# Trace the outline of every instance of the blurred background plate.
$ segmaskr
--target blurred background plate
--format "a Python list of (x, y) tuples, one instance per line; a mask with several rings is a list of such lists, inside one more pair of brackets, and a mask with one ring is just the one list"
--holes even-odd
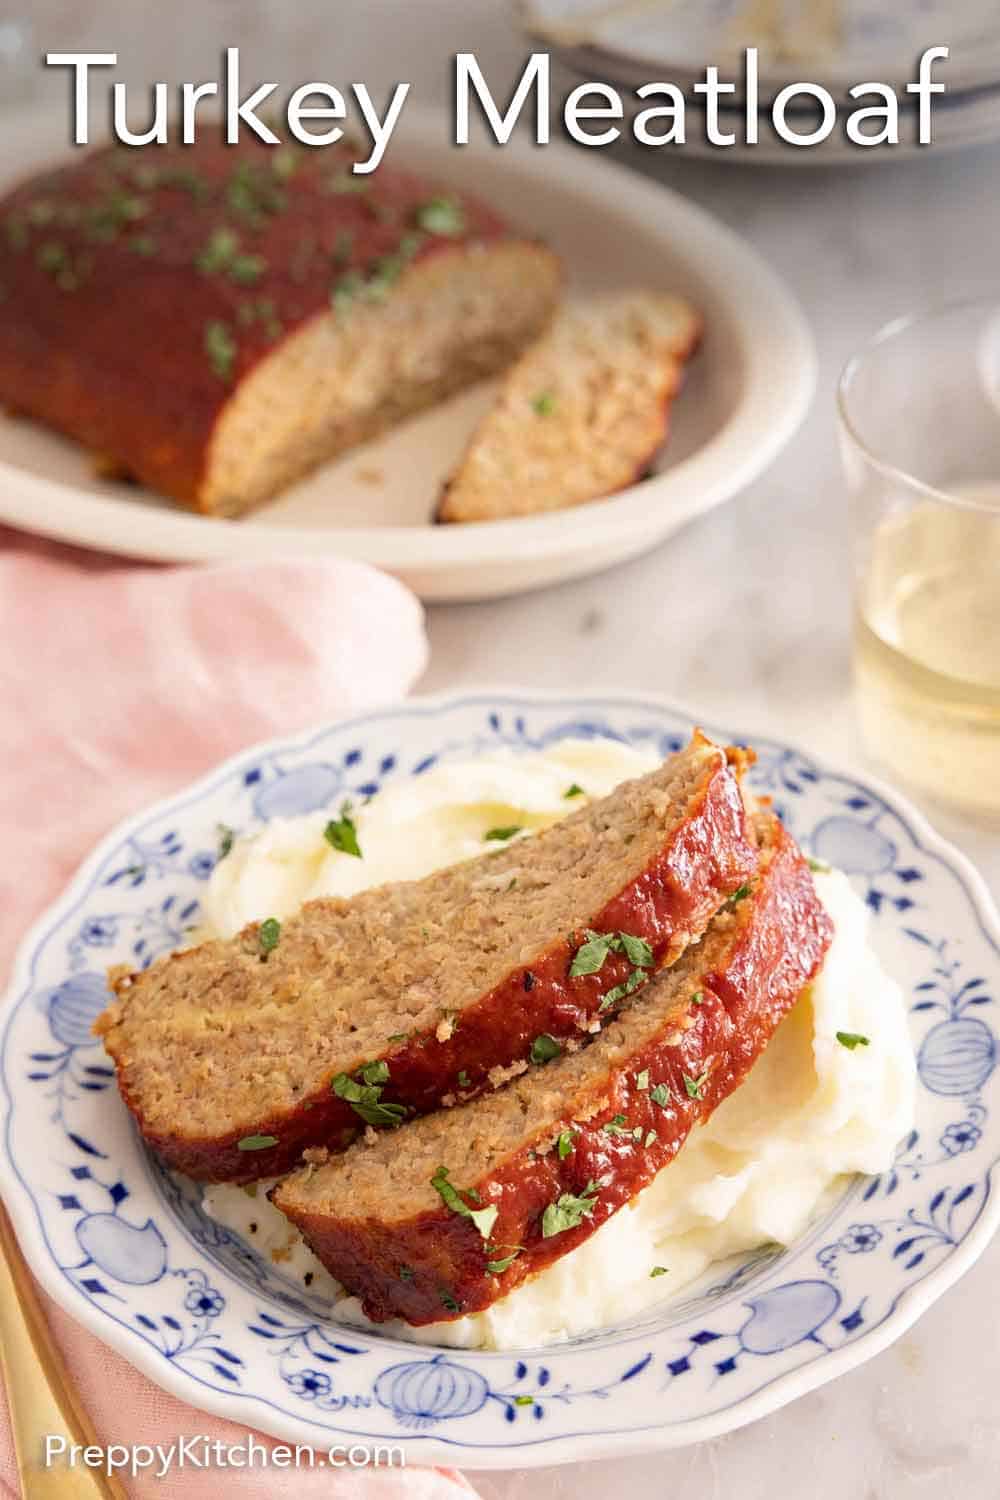
[[(815, 358), (811, 336), (795, 303), (760, 257), (741, 239), (682, 196), (590, 154), (553, 143), (543, 150), (513, 139), (502, 151), (480, 143), (455, 151), (443, 113), (407, 106), (391, 160), (487, 196), (499, 210), (551, 243), (566, 261), (571, 294), (639, 285), (688, 295), (705, 316), (706, 339), (673, 412), (671, 439), (651, 477), (608, 500), (542, 517), (443, 527), (429, 523), (437, 492), (494, 389), (486, 383), (322, 468), (241, 523), (194, 516), (150, 493), (98, 478), (84, 452), (30, 422), (0, 419), (0, 520), (46, 535), (114, 553), (166, 561), (247, 557), (319, 550), (367, 560), (400, 576), (428, 600), (490, 598), (593, 572), (651, 548), (687, 521), (730, 498), (764, 470), (789, 440), (806, 412), (815, 384)], [(66, 150), (63, 119), (53, 110), (46, 116), (24, 114), (6, 123), (0, 158), (0, 188)]]
[[(950, 57), (935, 64), (934, 77), (948, 88), (933, 104), (933, 148), (957, 150), (1000, 138), (1000, 9), (993, 0), (965, 0), (960, 7), (948, 0), (903, 0), (891, 9), (869, 0), (616, 0), (514, 0), (515, 11), (534, 44), (546, 47), (576, 81), (601, 81), (629, 91), (651, 81), (671, 81), (687, 93), (688, 127), (684, 156), (751, 165), (884, 165), (927, 152), (916, 140), (917, 114), (904, 87), (914, 78), (916, 60), (925, 47), (949, 45)], [(746, 47), (759, 48), (759, 95), (764, 106), (787, 84), (809, 80), (844, 101), (852, 85), (877, 80), (895, 88), (899, 101), (899, 143), (860, 150), (837, 127), (827, 139), (805, 150), (780, 140), (762, 113), (759, 144), (743, 145), (744, 107), (738, 94), (733, 108), (720, 101), (719, 130), (736, 132), (738, 144), (722, 149), (705, 140), (704, 114), (690, 91), (709, 63), (719, 67), (721, 79), (742, 85)], [(797, 111), (804, 123), (812, 120), (813, 112), (807, 103)], [(795, 127), (807, 132), (811, 122)]]

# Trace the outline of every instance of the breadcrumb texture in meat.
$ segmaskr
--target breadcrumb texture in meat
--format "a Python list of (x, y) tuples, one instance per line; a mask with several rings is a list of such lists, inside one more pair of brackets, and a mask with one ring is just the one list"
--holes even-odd
[(497, 400), (474, 435), (460, 465), (443, 489), (438, 511), (439, 522), (469, 522), (543, 513), (608, 496), (639, 479), (667, 438), (671, 405), (700, 336), (701, 322), (695, 311), (679, 298), (652, 292), (629, 292), (569, 306), (558, 314), (547, 332), (509, 369)]
[[(503, 1080), (524, 1064), (541, 1032), (558, 1039), (585, 1037), (608, 992), (626, 983), (634, 967), (624, 952), (609, 952), (599, 972), (570, 976), (571, 963), (588, 930), (630, 933), (648, 942), (656, 964), (670, 964), (704, 928), (722, 903), (757, 870), (757, 855), (739, 782), (745, 754), (725, 751), (697, 732), (690, 744), (649, 775), (629, 782), (538, 834), (415, 881), (383, 885), (351, 898), (313, 901), (281, 926), (278, 944), (265, 952), (256, 922), (230, 941), (214, 941), (173, 955), (114, 982), (115, 999), (96, 1024), (117, 1069), (119, 1087), (147, 1140), (173, 1166), (203, 1179), (243, 1181), (276, 1174), (295, 1163), (306, 1145), (345, 1146), (366, 1120), (330, 1084), (376, 1062), (379, 1106), (369, 1124), (386, 1124), (385, 1105), (403, 1117), (436, 1109), (447, 1095), (469, 1097)], [(275, 1136), (265, 1149), (240, 1150), (241, 1139)]]

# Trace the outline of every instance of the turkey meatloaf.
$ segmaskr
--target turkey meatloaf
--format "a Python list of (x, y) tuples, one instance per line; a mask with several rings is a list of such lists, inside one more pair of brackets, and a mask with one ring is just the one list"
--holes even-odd
[(351, 146), (273, 148), (250, 138), (235, 147), (207, 139), (186, 147), (107, 148), (29, 179), (0, 202), (0, 403), (64, 433), (97, 455), (103, 468), (146, 484), (195, 510), (226, 517), (242, 514), (321, 462), (418, 409), (506, 365), (545, 326), (556, 301), (561, 272), (553, 253), (510, 227), (488, 204), (385, 166), (367, 177), (351, 174)]
[(585, 1049), (540, 1065), (493, 1094), (408, 1124), (398, 1138), (360, 1142), (339, 1156), (308, 1164), (276, 1186), (271, 1195), (335, 1278), (361, 1300), (366, 1315), (377, 1322), (396, 1316), (416, 1326), (482, 1310), (585, 1240), (672, 1160), (695, 1123), (706, 1118), (743, 1079), (780, 1022), (821, 964), (832, 934), (806, 862), (776, 818), (760, 818), (761, 869), (744, 894), (718, 913), (705, 935), (675, 966), (648, 981)]
[(243, 1181), (284, 1171), (311, 1145), (345, 1146), (363, 1126), (384, 1127), (492, 1087), (527, 1066), (541, 1035), (575, 1046), (591, 1035), (653, 967), (673, 962), (704, 929), (720, 905), (754, 874), (758, 858), (738, 780), (747, 752), (724, 750), (697, 732), (689, 745), (648, 776), (629, 782), (539, 834), (415, 881), (383, 885), (349, 899), (314, 900), (281, 926), (252, 924), (231, 941), (212, 941), (113, 980), (116, 998), (96, 1024), (116, 1065), (119, 1087), (145, 1138), (172, 1166), (202, 1179)]

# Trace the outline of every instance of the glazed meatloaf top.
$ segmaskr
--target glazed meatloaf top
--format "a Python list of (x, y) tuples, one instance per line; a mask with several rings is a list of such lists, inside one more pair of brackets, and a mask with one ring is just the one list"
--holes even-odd
[(689, 745), (648, 776), (625, 784), (537, 835), (416, 881), (381, 886), (350, 899), (315, 901), (275, 931), (253, 923), (232, 941), (207, 943), (115, 980), (116, 999), (96, 1024), (116, 1064), (121, 1092), (148, 1140), (174, 1167), (215, 1180), (246, 1180), (284, 1170), (311, 1144), (345, 1145), (362, 1126), (392, 1127), (445, 1101), (474, 1095), (524, 1067), (540, 1034), (579, 1040), (594, 1032), (655, 965), (672, 962), (758, 866), (738, 779), (746, 753), (726, 752), (697, 732)]
[(406, 268), (451, 247), (487, 247), (512, 236), (502, 219), (484, 202), (385, 166), (367, 177), (351, 174), (352, 146), (268, 148), (251, 137), (233, 147), (206, 138), (193, 147), (97, 149), (24, 182), (0, 202), (0, 291), (4, 305), (0, 338), (0, 399), (120, 458), (126, 449), (143, 480), (191, 504), (199, 499), (209, 435), (232, 390), (276, 345), (316, 315), (384, 301)]
[(581, 1243), (671, 1161), (694, 1123), (706, 1117), (741, 1081), (822, 960), (832, 933), (805, 861), (776, 818), (760, 817), (761, 874), (716, 916), (701, 942), (637, 993), (587, 1048), (542, 1064), (493, 1094), (405, 1125), (399, 1138), (358, 1143), (339, 1156), (301, 1168), (272, 1191), (273, 1202), (297, 1224), (318, 1256), (375, 1321), (397, 1316), (418, 1325), (481, 1310)]

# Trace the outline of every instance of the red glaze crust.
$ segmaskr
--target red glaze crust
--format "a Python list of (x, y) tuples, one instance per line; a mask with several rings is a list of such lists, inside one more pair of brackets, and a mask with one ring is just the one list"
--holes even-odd
[[(204, 139), (195, 147), (104, 148), (31, 178), (0, 201), (0, 404), (52, 426), (157, 490), (197, 509), (215, 424), (238, 383), (286, 337), (331, 306), (331, 298), (363, 278), (394, 276), (404, 263), (511, 235), (503, 220), (480, 201), (383, 166), (370, 176), (351, 176), (352, 149), (341, 145), (316, 150), (292, 145), (269, 149), (250, 137), (235, 147)], [(432, 217), (446, 232), (420, 232), (421, 210), (442, 199), (461, 204), (460, 230)], [(217, 241), (214, 262), (209, 248), (221, 230), (233, 238), (228, 256)], [(223, 337), (208, 330), (222, 328), (233, 349), (227, 360)]]
[[(462, 1010), (460, 1023), (446, 1040), (430, 1030), (409, 1037), (382, 1054), (391, 1071), (381, 1102), (404, 1105), (412, 1114), (428, 1114), (446, 1101), (467, 1100), (492, 1087), (490, 1073), (527, 1060), (534, 1040), (543, 1032), (557, 1039), (579, 1038), (594, 1021), (607, 992), (627, 979), (633, 968), (626, 956), (610, 953), (599, 974), (569, 978), (569, 966), (584, 936), (579, 932), (559, 939), (528, 967), (516, 967), (498, 986)], [(676, 960), (690, 937), (700, 935), (723, 902), (757, 872), (758, 856), (738, 780), (730, 765), (721, 756), (693, 808), (653, 863), (591, 919), (595, 931), (623, 931), (647, 940), (659, 967)], [(119, 1088), (147, 1143), (174, 1168), (200, 1180), (244, 1182), (289, 1171), (309, 1145), (344, 1149), (364, 1126), (353, 1109), (325, 1083), (291, 1111), (265, 1118), (220, 1138), (187, 1133), (181, 1120), (170, 1134), (151, 1130), (143, 1117), (142, 1100), (129, 1092), (126, 1059), (114, 1048)], [(249, 1152), (239, 1150), (238, 1141), (250, 1133), (277, 1137), (274, 1147)], [(740, 773), (751, 753), (733, 749), (728, 754)], [(184, 962), (183, 953), (167, 962)]]
[[(683, 1028), (674, 1014), (653, 1041), (623, 1060), (602, 1082), (597, 1111), (582, 1125), (568, 1115), (541, 1139), (509, 1156), (495, 1172), (462, 1188), (479, 1194), (474, 1206), (497, 1205), (489, 1252), (471, 1221), (443, 1206), (406, 1221), (339, 1221), (321, 1212), (311, 1214), (276, 1188), (275, 1201), (291, 1217), (332, 1275), (361, 1300), (366, 1315), (377, 1322), (396, 1316), (416, 1326), (481, 1311), (584, 1241), (674, 1158), (695, 1122), (705, 1119), (740, 1084), (801, 992), (818, 971), (832, 936), (832, 925), (817, 896), (811, 874), (791, 836), (781, 828), (773, 858), (746, 908), (747, 913), (722, 966), (700, 975), (691, 990), (702, 992), (702, 1003), (691, 1006)], [(583, 1196), (591, 1183), (598, 1185), (592, 1213), (573, 1227), (545, 1238), (540, 1227), (544, 1210), (565, 1194)], [(562, 1160), (551, 1144), (562, 1129), (572, 1129), (577, 1138), (572, 1152)], [(492, 1275), (485, 1265), (491, 1254), (501, 1260), (512, 1246), (523, 1247), (506, 1271)], [(603, 1127), (620, 1115), (641, 1135), (611, 1134)], [(649, 1089), (665, 1084), (671, 1100), (665, 1108), (653, 1101)], [(684, 1079), (698, 1080), (708, 1071), (698, 1098), (691, 1098)], [(649, 1073), (649, 1088), (637, 1088), (636, 1073)]]

